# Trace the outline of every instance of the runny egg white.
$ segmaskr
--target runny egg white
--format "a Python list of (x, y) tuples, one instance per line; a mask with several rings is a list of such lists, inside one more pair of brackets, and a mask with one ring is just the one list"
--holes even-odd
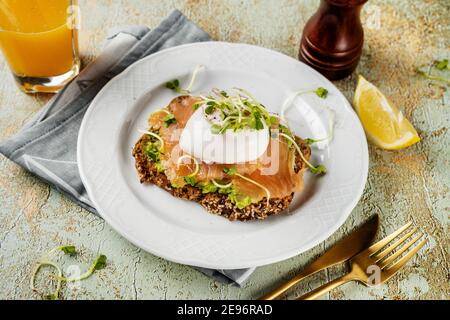
[(215, 134), (211, 132), (212, 123), (211, 119), (207, 119), (204, 112), (204, 107), (200, 107), (194, 113), (188, 121), (180, 136), (179, 144), (181, 149), (185, 152), (198, 159), (207, 163), (233, 164), (253, 161), (262, 156), (267, 149), (270, 141), (269, 130), (265, 124), (265, 128), (260, 130), (250, 129), (243, 129), (236, 132), (232, 130), (228, 130), (221, 134)]

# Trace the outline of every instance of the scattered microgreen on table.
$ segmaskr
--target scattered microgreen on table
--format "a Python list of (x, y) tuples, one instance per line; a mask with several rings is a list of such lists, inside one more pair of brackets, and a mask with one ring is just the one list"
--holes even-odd
[(439, 61), (440, 60), (435, 61), (434, 66), (439, 70), (449, 69), (450, 71), (450, 67), (448, 59), (444, 59)]
[[(71, 282), (80, 281), (88, 278), (97, 270), (103, 269), (106, 265), (107, 256), (103, 255), (99, 255), (94, 261), (85, 273), (83, 273), (80, 277), (72, 278), (68, 278), (64, 277), (63, 272), (61, 268), (56, 262), (52, 261), (54, 254), (59, 251), (63, 252), (66, 255), (73, 256), (77, 255), (76, 247), (72, 245), (67, 245), (63, 246), (59, 246), (54, 248), (45, 254), (36, 264), (32, 272), (30, 283), (30, 289), (40, 294), (44, 299), (49, 300), (58, 300), (61, 288), (63, 282)], [(47, 266), (51, 267), (55, 269), (58, 274), (51, 277), (57, 281), (55, 290), (50, 293), (42, 293), (36, 286), (36, 277), (41, 268)]]
[(448, 84), (450, 84), (450, 77), (449, 72), (450, 68), (449, 61), (448, 59), (444, 59), (440, 60), (437, 60), (427, 67), (426, 66), (426, 71), (425, 68), (418, 68), (417, 71), (418, 74), (430, 80), (434, 80), (444, 82)]
[(64, 277), (62, 276), (58, 278), (60, 280), (66, 282), (71, 282), (80, 281), (89, 278), (96, 270), (100, 270), (104, 268), (105, 268), (106, 264), (107, 257), (104, 255), (99, 255), (94, 261), (85, 273), (84, 273), (78, 277), (70, 278)]

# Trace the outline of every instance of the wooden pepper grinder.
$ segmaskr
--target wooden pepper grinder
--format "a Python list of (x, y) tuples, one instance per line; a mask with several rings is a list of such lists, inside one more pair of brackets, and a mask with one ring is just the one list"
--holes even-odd
[(362, 25), (360, 19), (360, 13), (363, 6), (368, 0), (321, 0), (320, 6), (316, 13), (311, 17), (305, 26), (302, 37), (299, 56), (299, 59), (312, 67), (321, 73), (330, 80), (342, 79), (352, 73), (355, 69), (359, 61), (362, 50), (364, 37)]

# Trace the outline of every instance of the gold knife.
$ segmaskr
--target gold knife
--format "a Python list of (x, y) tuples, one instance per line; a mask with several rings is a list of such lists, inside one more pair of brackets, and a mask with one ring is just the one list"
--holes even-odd
[(378, 215), (375, 215), (367, 221), (353, 232), (342, 239), (333, 246), (324, 254), (305, 268), (302, 272), (287, 282), (271, 292), (259, 298), (259, 300), (273, 300), (305, 278), (329, 267), (345, 262), (369, 246), (372, 242), (377, 232), (379, 221)]

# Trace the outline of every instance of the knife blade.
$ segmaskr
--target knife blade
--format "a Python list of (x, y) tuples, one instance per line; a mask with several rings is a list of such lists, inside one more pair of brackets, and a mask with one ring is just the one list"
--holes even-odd
[(379, 223), (378, 215), (376, 214), (363, 224), (348, 235), (343, 238), (330, 248), (321, 256), (316, 260), (310, 264), (299, 274), (278, 288), (263, 296), (258, 300), (272, 300), (274, 299), (305, 278), (327, 268), (349, 260), (351, 258), (369, 246), (373, 241), (377, 231)]

